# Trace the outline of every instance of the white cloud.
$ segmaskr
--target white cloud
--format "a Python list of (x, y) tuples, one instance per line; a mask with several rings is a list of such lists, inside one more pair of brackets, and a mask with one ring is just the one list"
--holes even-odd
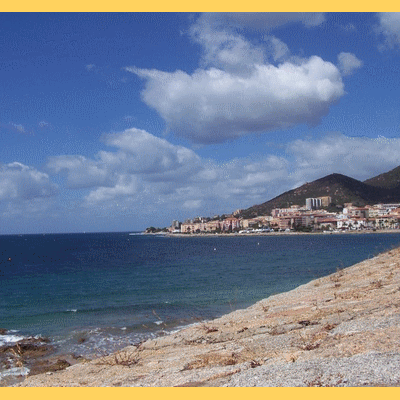
[(133, 68), (128, 68), (128, 70), (147, 80), (142, 96), (145, 103), (158, 111), (173, 132), (198, 143), (217, 143), (250, 133), (289, 128), (302, 123), (317, 124), (323, 116), (327, 114), (330, 106), (344, 95), (344, 87), (339, 70), (332, 64), (315, 56), (300, 63), (286, 62), (277, 66), (255, 64), (253, 70), (246, 77), (214, 68), (196, 71), (191, 75), (181, 71), (171, 73)]
[[(89, 204), (111, 201), (120, 198), (137, 196), (142, 197), (156, 189), (162, 195), (174, 192), (180, 185), (184, 184), (203, 169), (200, 158), (191, 150), (181, 146), (173, 145), (165, 140), (154, 136), (145, 131), (133, 128), (123, 132), (104, 135), (102, 140), (109, 146), (115, 147), (116, 151), (100, 151), (93, 160), (78, 155), (50, 157), (47, 166), (48, 170), (55, 174), (66, 174), (66, 186), (71, 189), (80, 189), (87, 188), (92, 189), (86, 199)], [(147, 184), (153, 188), (146, 188)]]
[(111, 200), (112, 201), (121, 197), (129, 196), (133, 196), (137, 193), (139, 185), (138, 184), (137, 178), (131, 175), (120, 175), (115, 185), (111, 187), (100, 187), (90, 192), (90, 193), (85, 199), (89, 204), (106, 202)]
[(51, 182), (48, 175), (33, 168), (17, 162), (13, 162), (5, 165), (0, 165), (0, 201), (18, 201), (31, 200), (37, 198), (45, 198), (53, 196), (57, 193), (57, 186)]
[(269, 43), (269, 53), (271, 53), (272, 57), (275, 62), (278, 61), (282, 61), (287, 60), (290, 54), (290, 51), (287, 45), (279, 39), (273, 36), (270, 36), (265, 38), (266, 42)]
[(20, 133), (26, 133), (26, 131), (25, 127), (21, 124), (10, 123), (10, 124), (12, 128), (13, 129), (19, 132)]
[[(341, 71), (334, 65), (317, 56), (313, 56), (307, 59), (291, 56), (288, 46), (278, 38), (272, 35), (265, 36), (261, 42), (250, 41), (238, 32), (238, 28), (262, 25), (266, 30), (289, 23), (300, 22), (309, 27), (321, 24), (325, 16), (319, 13), (213, 13), (203, 15), (195, 21), (189, 31), (191, 39), (200, 45), (203, 51), (199, 69), (191, 73), (178, 70), (173, 72), (128, 67), (125, 69), (146, 80), (142, 96), (143, 101), (158, 112), (172, 132), (193, 142), (202, 144), (219, 143), (251, 133), (286, 129), (301, 124), (316, 125), (329, 111), (330, 107), (345, 94)], [(349, 53), (343, 53), (340, 57), (344, 73), (348, 74), (360, 66), (357, 58)]]
[(49, 126), (50, 124), (47, 122), (43, 120), (38, 123), (38, 124), (40, 128), (44, 128)]
[(354, 54), (350, 53), (342, 52), (338, 55), (338, 60), (339, 64), (338, 65), (343, 75), (348, 75), (352, 74), (355, 70), (361, 68), (363, 64), (363, 62), (357, 58)]
[(50, 157), (47, 166), (50, 171), (56, 174), (61, 173), (65, 173), (67, 178), (66, 184), (68, 188), (74, 189), (89, 188), (99, 186), (112, 186), (116, 179), (112, 172), (101, 163), (93, 160), (89, 160), (82, 156), (77, 155), (73, 156), (66, 155), (60, 156)]
[(187, 200), (183, 202), (183, 207), (189, 209), (197, 209), (201, 207), (202, 203), (202, 201), (200, 200)]
[[(49, 160), (48, 170), (54, 173), (66, 173), (66, 189), (62, 201), (65, 208), (62, 212), (55, 202), (57, 190), (47, 174), (19, 163), (11, 163), (0, 168), (0, 213), (9, 224), (7, 229), (12, 230), (12, 217), (33, 223), (42, 219), (41, 226), (46, 226), (44, 221), (63, 222), (62, 214), (69, 216), (69, 231), (76, 225), (84, 229), (82, 221), (101, 221), (129, 229), (129, 221), (143, 220), (143, 224), (164, 225), (175, 219), (183, 219), (197, 215), (210, 215), (228, 213), (236, 209), (262, 203), (288, 190), (331, 173), (341, 173), (360, 180), (365, 180), (400, 165), (400, 139), (347, 137), (339, 133), (327, 135), (317, 140), (303, 139), (292, 141), (283, 150), (282, 155), (259, 154), (255, 157), (238, 158), (222, 163), (200, 158), (191, 150), (156, 137), (144, 131), (134, 129), (103, 136), (103, 141), (113, 149), (101, 152), (91, 159), (79, 155), (54, 157)], [(158, 167), (137, 157), (141, 152), (146, 158), (160, 160)], [(72, 187), (82, 193), (67, 194)]]
[(400, 139), (389, 139), (382, 137), (374, 139), (363, 137), (347, 137), (342, 134), (331, 134), (317, 141), (307, 140), (296, 140), (288, 145), (288, 152), (294, 156), (296, 160), (293, 165), (293, 169), (297, 176), (307, 180), (311, 180), (318, 175), (321, 176), (336, 172), (361, 180), (365, 180), (383, 172), (386, 172), (400, 164)]
[[(158, 182), (167, 182), (171, 181), (177, 184), (199, 171), (200, 158), (191, 150), (181, 146), (174, 146), (165, 140), (152, 135), (143, 130), (132, 128), (120, 133), (108, 134), (103, 136), (103, 141), (109, 146), (116, 148), (116, 151), (100, 151), (93, 160), (79, 155), (69, 155), (50, 157), (46, 167), (54, 174), (65, 174), (67, 187), (74, 189), (101, 187), (111, 189), (101, 193), (110, 193), (106, 196), (100, 196), (101, 199), (121, 195), (127, 195), (131, 193), (131, 188), (125, 193), (122, 187), (126, 185), (132, 188), (130, 181), (123, 178), (136, 175), (145, 181)], [(110, 190), (118, 186), (119, 190)]]
[(171, 179), (175, 180), (183, 175), (186, 175), (197, 169), (197, 165), (200, 159), (194, 152), (182, 146), (174, 146), (164, 139), (159, 138), (143, 130), (132, 128), (121, 133), (105, 135), (103, 139), (107, 145), (115, 147), (121, 150), (117, 153), (100, 152), (100, 157), (103, 162), (110, 164), (119, 164), (119, 168), (130, 173), (145, 174), (152, 177), (155, 180), (167, 180)]
[(385, 40), (385, 44), (380, 48), (383, 49), (386, 47), (392, 48), (397, 45), (398, 47), (400, 44), (400, 12), (388, 12), (386, 13), (378, 13), (379, 25), (376, 29), (376, 33), (383, 35)]
[[(138, 129), (132, 129), (122, 132), (104, 136), (103, 140), (108, 145), (114, 147), (114, 151), (101, 152), (93, 159), (87, 159), (81, 156), (65, 156), (51, 159), (49, 163), (53, 172), (66, 170), (69, 174), (79, 172), (81, 181), (90, 182), (98, 168), (104, 172), (104, 176), (114, 177), (108, 186), (100, 179), (93, 185), (81, 204), (87, 213), (106, 216), (133, 215), (139, 210), (141, 215), (157, 219), (154, 223), (165, 219), (184, 218), (196, 215), (212, 215), (226, 212), (264, 202), (284, 192), (302, 184), (332, 173), (341, 173), (360, 180), (364, 180), (400, 165), (400, 139), (387, 139), (351, 138), (338, 133), (325, 136), (317, 140), (303, 139), (292, 141), (286, 146), (284, 155), (278, 156), (269, 154), (258, 155), (256, 159), (250, 158), (235, 159), (222, 163), (200, 158), (192, 150), (176, 145)], [(153, 212), (157, 217), (150, 217)]]
[(203, 56), (201, 62), (202, 66), (212, 66), (221, 68), (227, 71), (241, 73), (252, 69), (254, 64), (263, 64), (266, 57), (265, 49), (259, 46), (254, 45), (248, 41), (242, 36), (236, 33), (225, 30), (217, 30), (207, 23), (198, 23), (193, 25), (190, 31), (191, 37), (194, 41), (202, 46), (203, 50)]
[(114, 151), (101, 151), (92, 160), (79, 155), (54, 157), (50, 158), (47, 167), (53, 174), (66, 173), (66, 186), (71, 189), (91, 189), (84, 199), (87, 208), (93, 207), (96, 213), (103, 209), (134, 209), (138, 207), (145, 213), (154, 208), (154, 204), (159, 204), (161, 209), (155, 210), (161, 213), (164, 208), (170, 212), (179, 208), (199, 210), (205, 207), (211, 210), (223, 200), (225, 204), (224, 208), (228, 210), (240, 201), (249, 201), (262, 200), (269, 190), (286, 176), (288, 163), (284, 158), (269, 156), (259, 161), (235, 160), (221, 164), (202, 159), (191, 150), (181, 146), (174, 145), (165, 140), (138, 129), (130, 129), (123, 132), (105, 135), (102, 140), (108, 145), (114, 147)]

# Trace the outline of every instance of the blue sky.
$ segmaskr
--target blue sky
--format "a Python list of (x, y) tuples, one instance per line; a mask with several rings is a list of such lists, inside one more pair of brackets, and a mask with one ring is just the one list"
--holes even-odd
[(148, 226), (167, 226), (172, 220), (226, 213), (266, 201), (292, 188), (334, 172), (364, 180), (400, 165), (400, 13), (107, 13), (0, 13), (0, 234), (97, 231), (126, 231), (141, 230)]

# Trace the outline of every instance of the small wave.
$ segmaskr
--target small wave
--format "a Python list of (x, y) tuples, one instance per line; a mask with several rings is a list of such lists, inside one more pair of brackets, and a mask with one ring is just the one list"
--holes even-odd
[(5, 345), (9, 345), (17, 342), (25, 338), (25, 337), (17, 335), (11, 335), (8, 334), (4, 335), (0, 335), (0, 347)]
[(164, 322), (161, 320), (159, 321), (158, 321), (153, 322), (157, 325), (160, 325)]
[(0, 383), (2, 379), (9, 376), (21, 376), (21, 375), (25, 376), (29, 374), (30, 370), (29, 368), (25, 367), (16, 367), (8, 369), (0, 372)]
[(67, 309), (66, 312), (72, 312), (76, 313), (77, 311), (77, 309)]

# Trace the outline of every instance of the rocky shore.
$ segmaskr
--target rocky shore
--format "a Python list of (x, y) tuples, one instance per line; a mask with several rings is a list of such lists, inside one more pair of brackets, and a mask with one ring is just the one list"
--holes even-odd
[(400, 249), (394, 249), (323, 278), (312, 281), (289, 292), (276, 295), (261, 301), (246, 309), (233, 312), (215, 320), (200, 323), (165, 336), (128, 347), (114, 354), (91, 361), (83, 360), (60, 371), (51, 371), (29, 377), (17, 386), (156, 386), (160, 387), (183, 386), (393, 386), (400, 386)]

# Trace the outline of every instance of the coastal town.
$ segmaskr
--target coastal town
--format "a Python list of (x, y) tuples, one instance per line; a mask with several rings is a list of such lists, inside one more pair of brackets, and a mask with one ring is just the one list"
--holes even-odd
[(146, 229), (146, 233), (162, 233), (191, 235), (192, 234), (220, 234), (257, 234), (277, 232), (329, 232), (389, 230), (400, 229), (400, 203), (367, 205), (360, 207), (346, 202), (338, 212), (327, 210), (331, 204), (331, 196), (314, 198), (307, 198), (305, 205), (292, 205), (287, 208), (274, 208), (269, 215), (264, 215), (251, 218), (245, 218), (241, 217), (242, 210), (237, 210), (230, 215), (226, 215), (210, 217), (198, 217), (182, 222), (175, 220), (170, 227), (161, 229), (152, 227)]

